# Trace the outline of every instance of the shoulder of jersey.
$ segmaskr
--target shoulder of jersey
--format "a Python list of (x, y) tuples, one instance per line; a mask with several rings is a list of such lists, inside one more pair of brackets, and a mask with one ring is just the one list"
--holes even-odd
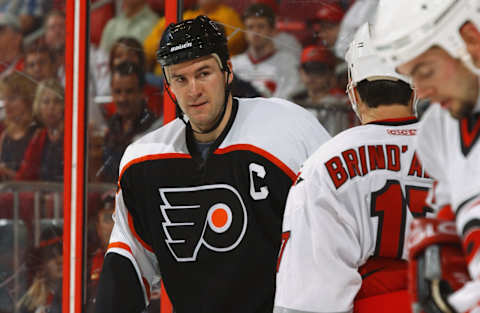
[(278, 98), (267, 98), (259, 97), (257, 98), (238, 98), (239, 102), (239, 107), (237, 115), (231, 130), (222, 146), (246, 142), (261, 146), (268, 145), (272, 142), (284, 141), (286, 143), (291, 139), (295, 140), (303, 134), (299, 132), (309, 127), (321, 127), (317, 119), (309, 112), (302, 107), (290, 101)]
[(186, 128), (184, 123), (178, 118), (174, 120), (156, 130), (148, 133), (129, 145), (125, 151), (121, 161), (120, 168), (131, 161), (145, 156), (171, 153), (184, 154), (188, 154), (188, 150), (186, 146), (185, 137), (185, 132)]
[(235, 145), (245, 144), (254, 146), (268, 152), (278, 158), (288, 166), (296, 171), (299, 165), (299, 159), (303, 162), (308, 154), (309, 155), (322, 143), (329, 139), (330, 135), (326, 131), (312, 114), (298, 105), (286, 100), (277, 98), (254, 98), (244, 99), (239, 99), (239, 109), (235, 120), (229, 133), (219, 148), (224, 148)]
[(442, 108), (440, 104), (436, 103), (432, 103), (425, 112), (422, 118), (421, 123), (422, 127), (426, 127), (433, 126), (432, 124), (439, 125), (437, 124), (442, 124), (448, 122), (454, 122), (456, 121), (450, 114), (447, 109)]
[(418, 123), (399, 126), (394, 126), (374, 124), (370, 124), (357, 126), (344, 130), (318, 148), (307, 160), (304, 165), (305, 169), (309, 167), (316, 168), (323, 168), (323, 166), (318, 167), (323, 163), (338, 155), (342, 152), (350, 148), (356, 148), (363, 145), (374, 144), (379, 144), (383, 142), (388, 142), (389, 138), (393, 138), (388, 134), (387, 130), (395, 128), (418, 128), (420, 123), (419, 121)]
[(355, 147), (362, 144), (362, 139), (368, 138), (368, 137), (371, 132), (371, 128), (366, 126), (357, 126), (345, 130), (341, 132), (327, 141), (316, 150), (307, 160), (304, 165), (304, 168), (315, 167), (319, 164), (324, 162), (328, 160), (332, 157), (340, 153), (348, 147)]

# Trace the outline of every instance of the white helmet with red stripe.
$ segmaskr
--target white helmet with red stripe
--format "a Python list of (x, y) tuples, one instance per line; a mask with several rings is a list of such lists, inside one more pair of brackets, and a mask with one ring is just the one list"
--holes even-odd
[(480, 69), (475, 68), (460, 33), (461, 27), (467, 22), (472, 22), (480, 31), (480, 1), (476, 0), (380, 0), (376, 14), (376, 18), (372, 30), (372, 43), (378, 53), (386, 61), (396, 67), (413, 59), (433, 46), (439, 46), (448, 52), (451, 56), (462, 60), (467, 67), (475, 73), (480, 74)]
[(366, 22), (357, 30), (345, 56), (345, 59), (348, 65), (348, 69), (349, 81), (347, 87), (347, 92), (354, 111), (358, 114), (356, 98), (354, 95), (354, 89), (358, 83), (366, 79), (370, 81), (379, 80), (386, 80), (403, 81), (410, 85), (413, 90), (411, 79), (396, 72), (394, 67), (390, 64), (382, 61), (372, 46), (370, 38), (370, 25)]

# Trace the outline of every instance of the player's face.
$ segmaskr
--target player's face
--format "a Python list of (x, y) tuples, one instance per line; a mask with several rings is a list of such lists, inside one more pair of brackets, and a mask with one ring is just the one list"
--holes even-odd
[[(170, 87), (176, 98), (181, 109), (188, 117), (193, 129), (199, 131), (205, 131), (214, 126), (223, 109), (223, 105), (225, 100), (225, 93), (226, 73), (222, 71), (216, 59), (212, 56), (206, 56), (200, 58), (169, 66), (168, 69), (170, 80)], [(229, 84), (233, 77), (229, 75)], [(231, 71), (231, 64), (229, 60), (228, 65)]]
[(449, 111), (452, 116), (456, 118), (461, 118), (469, 114), (477, 101), (478, 93), (478, 78), (466, 68), (462, 61), (451, 57), (446, 51), (438, 47), (433, 47), (428, 50), (414, 59), (398, 67), (397, 70), (401, 73), (412, 77), (418, 98), (427, 98), (434, 102), (438, 102)]
[(263, 17), (250, 17), (245, 20), (245, 27), (247, 31), (246, 36), (247, 44), (255, 49), (260, 49), (265, 46), (271, 42), (271, 38), (274, 33), (274, 29), (269, 23), (267, 18)]

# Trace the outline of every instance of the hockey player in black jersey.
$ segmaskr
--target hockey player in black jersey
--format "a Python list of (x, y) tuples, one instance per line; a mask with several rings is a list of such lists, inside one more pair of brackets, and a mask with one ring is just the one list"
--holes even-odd
[(255, 98), (251, 99), (233, 98), (229, 92), (233, 74), (225, 37), (214, 22), (203, 15), (193, 19), (170, 25), (163, 35), (157, 57), (164, 70), (165, 80), (180, 112), (178, 118), (130, 145), (125, 152), (120, 165), (119, 180), (114, 217), (115, 222), (98, 288), (96, 313), (141, 312), (148, 305), (151, 285), (161, 277), (176, 313), (237, 313), (255, 313), (272, 312), (275, 286), (276, 261), (281, 241), (281, 227), (284, 207), (288, 191), (303, 161), (330, 136), (312, 115), (297, 105), (281, 99)]

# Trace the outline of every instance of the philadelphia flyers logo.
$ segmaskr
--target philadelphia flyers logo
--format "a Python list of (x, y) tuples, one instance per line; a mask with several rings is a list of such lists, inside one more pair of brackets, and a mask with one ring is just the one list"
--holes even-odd
[(217, 252), (229, 252), (239, 245), (245, 234), (247, 226), (247, 211), (243, 201), (238, 191), (230, 185), (222, 184), (214, 184), (194, 187), (176, 188), (160, 188), (159, 192), (163, 203), (160, 208), (164, 221), (162, 225), (166, 244), (175, 259), (179, 262), (191, 262), (197, 260), (197, 255), (201, 248)]

